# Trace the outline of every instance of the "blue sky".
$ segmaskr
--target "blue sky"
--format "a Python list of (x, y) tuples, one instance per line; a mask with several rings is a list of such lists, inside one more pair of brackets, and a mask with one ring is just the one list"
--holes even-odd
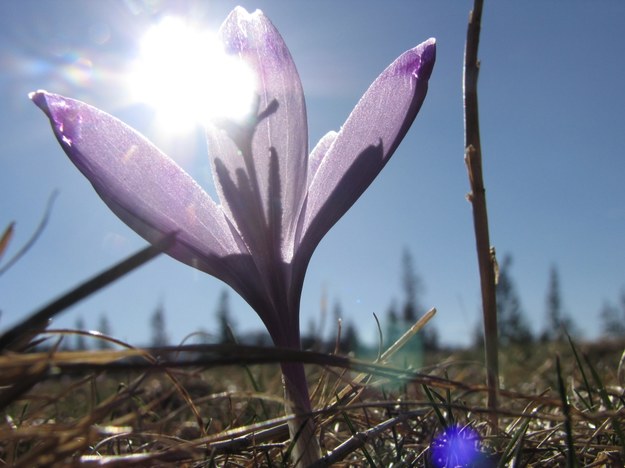
[[(564, 307), (590, 339), (600, 332), (599, 311), (605, 300), (615, 301), (625, 282), (625, 28), (625, 3), (616, 0), (599, 2), (486, 2), (481, 39), (480, 112), (491, 239), (501, 259), (506, 252), (515, 257), (511, 272), (534, 331), (542, 330), (549, 269), (554, 264), (559, 269)], [(466, 344), (479, 318), (479, 285), (470, 206), (465, 200), (468, 184), (463, 158), (462, 59), (470, 1), (238, 2), (249, 10), (261, 8), (281, 31), (298, 66), (307, 98), (311, 147), (329, 129), (338, 129), (370, 82), (401, 53), (430, 37), (438, 38), (437, 61), (425, 103), (406, 139), (375, 182), (320, 244), (308, 269), (302, 302), (302, 327), (320, 319), (320, 302), (325, 290), (330, 306), (340, 300), (345, 319), (356, 322), (363, 337), (372, 341), (376, 333), (373, 313), (384, 316), (392, 300), (401, 300), (400, 261), (403, 248), (410, 249), (426, 288), (422, 304), (439, 309), (433, 323), (446, 343)], [(227, 1), (168, 2), (118, 1), (105, 2), (21, 0), (0, 2), (0, 228), (15, 220), (16, 232), (4, 261), (25, 243), (39, 222), (51, 191), (59, 189), (51, 220), (36, 245), (0, 279), (0, 328), (7, 326), (82, 281), (143, 247), (146, 243), (110, 212), (56, 144), (45, 117), (27, 98), (28, 92), (41, 88), (84, 100), (134, 125), (172, 157), (179, 158), (210, 193), (213, 189), (202, 134), (169, 135), (153, 125), (149, 113), (129, 102), (126, 75), (142, 34), (164, 14), (188, 14), (207, 28), (217, 28), (235, 4)], [(139, 344), (149, 340), (149, 315), (162, 302), (173, 342), (199, 329), (217, 331), (214, 310), (225, 284), (163, 256), (76, 306), (54, 322), (57, 327), (72, 326), (79, 315), (92, 329), (106, 312), (115, 336)], [(263, 327), (254, 313), (231, 292), (231, 303), (239, 332)], [(326, 335), (335, 329), (330, 316), (325, 321)]]

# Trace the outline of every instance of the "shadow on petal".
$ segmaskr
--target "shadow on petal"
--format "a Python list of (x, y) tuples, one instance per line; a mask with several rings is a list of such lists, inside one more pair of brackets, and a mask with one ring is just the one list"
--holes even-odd
[[(322, 205), (317, 211), (316, 216), (305, 224), (307, 206), (305, 205), (300, 217), (300, 223), (298, 235), (299, 242), (296, 250), (297, 262), (305, 261), (303, 266), (298, 265), (298, 269), (305, 269), (312, 254), (317, 245), (334, 224), (343, 216), (378, 175), (380, 166), (384, 164), (385, 154), (381, 140), (379, 144), (366, 147), (355, 159), (353, 163), (327, 197)], [(305, 256), (309, 258), (304, 261)]]

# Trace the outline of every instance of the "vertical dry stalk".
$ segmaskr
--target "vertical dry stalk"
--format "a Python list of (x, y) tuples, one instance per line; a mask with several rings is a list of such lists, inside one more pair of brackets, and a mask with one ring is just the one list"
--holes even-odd
[(483, 0), (475, 0), (473, 9), (470, 14), (467, 32), (464, 69), (464, 83), (465, 157), (471, 189), (468, 199), (472, 204), (475, 235), (480, 276), (483, 313), (485, 352), (488, 392), (488, 406), (491, 411), (491, 421), (493, 428), (497, 428), (498, 363), (498, 343), (494, 256), (491, 253), (485, 192), (482, 170), (481, 143), (480, 142), (477, 85), (479, 71), (478, 50)]

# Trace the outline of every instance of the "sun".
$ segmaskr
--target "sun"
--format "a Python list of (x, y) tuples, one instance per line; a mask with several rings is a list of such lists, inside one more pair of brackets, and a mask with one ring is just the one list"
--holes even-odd
[(160, 127), (170, 132), (185, 132), (216, 119), (239, 120), (252, 113), (256, 95), (256, 86), (254, 74), (241, 60), (226, 54), (214, 33), (196, 28), (181, 18), (167, 17), (146, 32), (140, 43), (140, 53), (132, 68), (129, 79), (130, 89), (134, 100), (147, 104), (155, 110)]

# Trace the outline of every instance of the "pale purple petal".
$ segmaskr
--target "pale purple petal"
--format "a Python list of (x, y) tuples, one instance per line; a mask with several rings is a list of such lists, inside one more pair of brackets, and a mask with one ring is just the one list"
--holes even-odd
[(383, 72), (370, 87), (350, 115), (323, 159), (308, 189), (308, 196), (300, 221), (301, 225), (298, 238), (301, 244), (295, 246), (306, 265), (310, 255), (323, 236), (353, 204), (370, 184), (387, 162), (406, 133), (417, 114), (426, 95), (429, 79), (435, 60), (435, 40), (431, 39), (404, 53)]
[(328, 150), (338, 135), (336, 131), (330, 131), (324, 135), (313, 149), (309, 156), (308, 163), (308, 175), (306, 187), (309, 187), (320, 165)]
[(32, 94), (31, 98), (48, 116), (57, 139), (70, 159), (92, 184), (105, 203), (127, 224), (139, 234), (149, 241), (154, 241), (164, 234), (177, 232), (176, 244), (167, 252), (177, 259), (233, 284), (236, 289), (241, 289), (237, 279), (238, 273), (229, 268), (222, 259), (246, 253), (227, 221), (221, 209), (196, 182), (173, 161), (161, 152), (139, 133), (114, 117), (82, 102), (41, 91)]
[(292, 239), (305, 193), (307, 175), (307, 126), (305, 102), (300, 79), (290, 54), (279, 33), (260, 10), (250, 14), (238, 6), (227, 18), (221, 28), (220, 33), (226, 52), (243, 60), (254, 73), (257, 79), (258, 109), (246, 124), (220, 124), (208, 129), (208, 141), (218, 192), (224, 209), (232, 219), (255, 258), (266, 256), (268, 262), (290, 257), (293, 244)]

